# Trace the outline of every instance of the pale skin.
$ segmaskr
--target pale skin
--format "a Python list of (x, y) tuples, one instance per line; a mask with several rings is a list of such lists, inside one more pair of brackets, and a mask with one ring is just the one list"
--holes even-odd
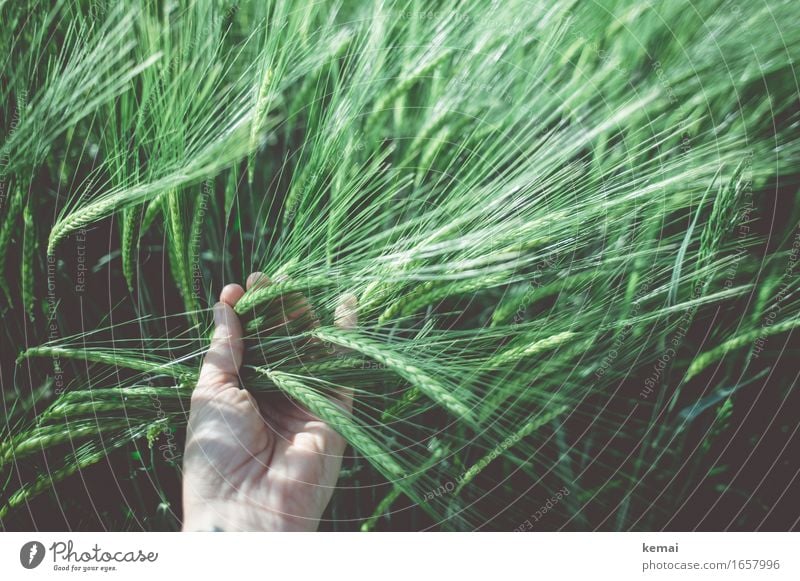
[[(336, 485), (346, 444), (343, 438), (330, 427), (295, 402), (281, 397), (257, 397), (242, 388), (239, 372), (243, 355), (242, 325), (233, 308), (246, 291), (239, 285), (231, 283), (222, 289), (219, 302), (214, 307), (215, 330), (200, 372), (198, 383), (192, 395), (183, 464), (183, 531), (244, 530), (271, 531), (315, 531)], [(352, 295), (343, 295), (336, 310), (335, 324), (342, 328), (354, 328), (356, 324), (356, 298)], [(301, 297), (300, 306), (285, 316), (286, 321), (311, 313), (309, 304)], [(352, 408), (352, 394), (341, 392), (334, 396), (348, 413)], [(268, 277), (254, 272), (247, 280), (247, 286), (269, 284)]]

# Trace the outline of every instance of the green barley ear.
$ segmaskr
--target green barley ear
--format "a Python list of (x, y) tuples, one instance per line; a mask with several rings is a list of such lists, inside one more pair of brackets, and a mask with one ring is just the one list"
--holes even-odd
[(452, 128), (449, 126), (444, 126), (425, 144), (425, 149), (421, 152), (418, 164), (418, 168), (415, 179), (415, 185), (419, 187), (439, 154), (447, 145), (451, 145), (450, 138), (451, 140)]
[(157, 195), (147, 203), (142, 219), (140, 231), (143, 236), (149, 230), (156, 218), (160, 215), (165, 215), (165, 199), (170, 192), (165, 191)]
[(800, 316), (759, 328), (728, 339), (715, 347), (696, 356), (685, 373), (684, 380), (689, 381), (713, 364), (723, 359), (728, 355), (746, 347), (753, 349), (757, 341), (762, 340), (770, 336), (789, 332), (800, 326)]
[(539, 339), (527, 344), (519, 345), (514, 346), (501, 352), (486, 363), (487, 368), (502, 368), (513, 365), (518, 362), (528, 360), (537, 356), (544, 352), (556, 349), (578, 337), (578, 333), (570, 331), (564, 331), (545, 338)]
[[(28, 432), (22, 434), (15, 439), (14, 443), (0, 459), (0, 467), (37, 452), (92, 436), (98, 436), (105, 432), (114, 431), (130, 426), (130, 421), (126, 419), (106, 420), (99, 427), (96, 420), (90, 419), (88, 420), (75, 420), (43, 426), (37, 426)], [(103, 411), (102, 405), (97, 404), (94, 411), (99, 412)]]
[(151, 424), (145, 424), (141, 426), (126, 428), (116, 436), (106, 437), (100, 442), (90, 441), (82, 445), (65, 459), (62, 466), (54, 469), (26, 483), (9, 496), (5, 504), (0, 507), (0, 519), (5, 518), (11, 510), (29, 501), (37, 495), (51, 488), (57, 483), (82, 470), (107, 458), (109, 454), (133, 440), (144, 436), (151, 427)]
[(45, 357), (59, 359), (72, 359), (129, 369), (159, 375), (166, 375), (176, 378), (185, 378), (193, 376), (195, 372), (192, 368), (175, 361), (154, 356), (143, 358), (141, 352), (130, 353), (121, 349), (74, 347), (66, 345), (43, 345), (29, 348), (18, 356), (17, 363), (32, 357)]
[(400, 478), (404, 475), (405, 471), (388, 452), (365, 431), (355, 423), (339, 404), (334, 402), (328, 397), (311, 388), (298, 378), (284, 373), (263, 368), (258, 368), (258, 372), (269, 378), (285, 393), (305, 406), (310, 412), (330, 425), (365, 456), (369, 458), (379, 466), (386, 477), (392, 480)]
[(491, 326), (497, 326), (511, 322), (518, 323), (526, 319), (526, 312), (528, 308), (537, 304), (537, 302), (563, 293), (569, 293), (592, 281), (597, 276), (595, 271), (579, 272), (548, 282), (539, 273), (531, 280), (508, 290), (492, 312)]
[(381, 421), (386, 422), (394, 421), (401, 418), (404, 413), (417, 401), (422, 397), (422, 393), (418, 387), (413, 386), (404, 392), (403, 396), (399, 398), (388, 408), (381, 413)]
[(378, 324), (384, 324), (394, 319), (411, 315), (424, 308), (435, 304), (449, 297), (460, 295), (467, 296), (473, 295), (481, 291), (508, 283), (508, 277), (504, 275), (488, 276), (474, 280), (445, 283), (427, 282), (417, 286), (407, 294), (396, 300), (378, 317)]
[(269, 110), (271, 92), (274, 90), (272, 86), (273, 78), (273, 72), (271, 67), (267, 66), (262, 75), (262, 79), (257, 92), (254, 107), (254, 113), (252, 121), (249, 140), (250, 140), (249, 148), (251, 152), (248, 158), (248, 183), (252, 186), (254, 178), (256, 161), (256, 155), (259, 142), (259, 137), (266, 115)]
[(24, 206), (23, 213), (23, 222), (24, 226), (23, 239), (21, 279), (23, 307), (25, 311), (32, 320), (34, 316), (33, 312), (34, 310), (35, 298), (34, 290), (36, 251), (38, 247), (38, 243), (32, 210), (31, 209), (32, 201), (29, 197), (28, 203)]
[(446, 409), (468, 425), (477, 427), (477, 421), (471, 408), (454, 395), (452, 388), (446, 386), (403, 356), (393, 352), (385, 346), (351, 331), (346, 331), (335, 328), (320, 328), (309, 333), (316, 338), (362, 354), (388, 367), (409, 382), (421, 392)]
[(306, 278), (292, 279), (274, 282), (268, 285), (256, 287), (247, 291), (237, 303), (235, 309), (238, 314), (243, 317), (250, 316), (281, 296), (297, 292), (304, 293), (330, 287), (334, 284), (330, 276), (314, 276)]
[(173, 190), (166, 195), (165, 202), (165, 212), (167, 227), (167, 237), (168, 253), (170, 261), (170, 267), (173, 279), (184, 302), (185, 307), (192, 320), (196, 322), (199, 309), (196, 296), (194, 292), (193, 278), (188, 257), (192, 251), (186, 236), (185, 220), (183, 213), (183, 200), (177, 191)]
[(173, 279), (185, 301), (187, 289), (186, 264), (184, 250), (186, 248), (184, 236), (181, 199), (174, 190), (167, 193), (164, 204), (168, 236), (167, 243), (169, 247), (170, 266)]
[(141, 209), (138, 207), (131, 207), (123, 210), (121, 214), (121, 245), (122, 267), (123, 272), (129, 291), (133, 292), (135, 285), (136, 264), (139, 246), (139, 220), (141, 216)]
[(728, 182), (720, 188), (713, 202), (709, 218), (700, 236), (700, 245), (697, 257), (697, 270), (701, 271), (710, 265), (726, 240), (734, 237), (742, 198), (746, 189), (751, 187), (750, 180), (745, 174), (750, 160), (743, 160), (737, 166)]

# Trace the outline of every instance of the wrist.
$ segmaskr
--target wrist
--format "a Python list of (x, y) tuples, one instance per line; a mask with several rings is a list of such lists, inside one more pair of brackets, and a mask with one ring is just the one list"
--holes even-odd
[(182, 532), (223, 532), (246, 531), (297, 532), (309, 532), (317, 530), (319, 519), (306, 518), (283, 513), (262, 507), (255, 507), (244, 504), (240, 501), (210, 500), (199, 503), (185, 503), (184, 508), (182, 528)]

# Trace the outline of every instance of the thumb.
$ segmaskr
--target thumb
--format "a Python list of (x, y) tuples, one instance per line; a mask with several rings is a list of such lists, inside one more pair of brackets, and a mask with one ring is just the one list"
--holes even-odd
[(218, 302), (213, 309), (215, 327), (210, 346), (200, 371), (197, 387), (216, 390), (233, 387), (239, 387), (239, 369), (242, 363), (243, 355), (242, 327), (239, 319), (233, 308), (228, 303)]

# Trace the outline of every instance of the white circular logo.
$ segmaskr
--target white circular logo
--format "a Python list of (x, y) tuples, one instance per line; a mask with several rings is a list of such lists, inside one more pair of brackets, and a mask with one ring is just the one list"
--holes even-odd
[(40, 565), (45, 555), (45, 548), (43, 544), (37, 541), (32, 541), (24, 544), (20, 551), (20, 561), (23, 567), (27, 569), (32, 569)]

